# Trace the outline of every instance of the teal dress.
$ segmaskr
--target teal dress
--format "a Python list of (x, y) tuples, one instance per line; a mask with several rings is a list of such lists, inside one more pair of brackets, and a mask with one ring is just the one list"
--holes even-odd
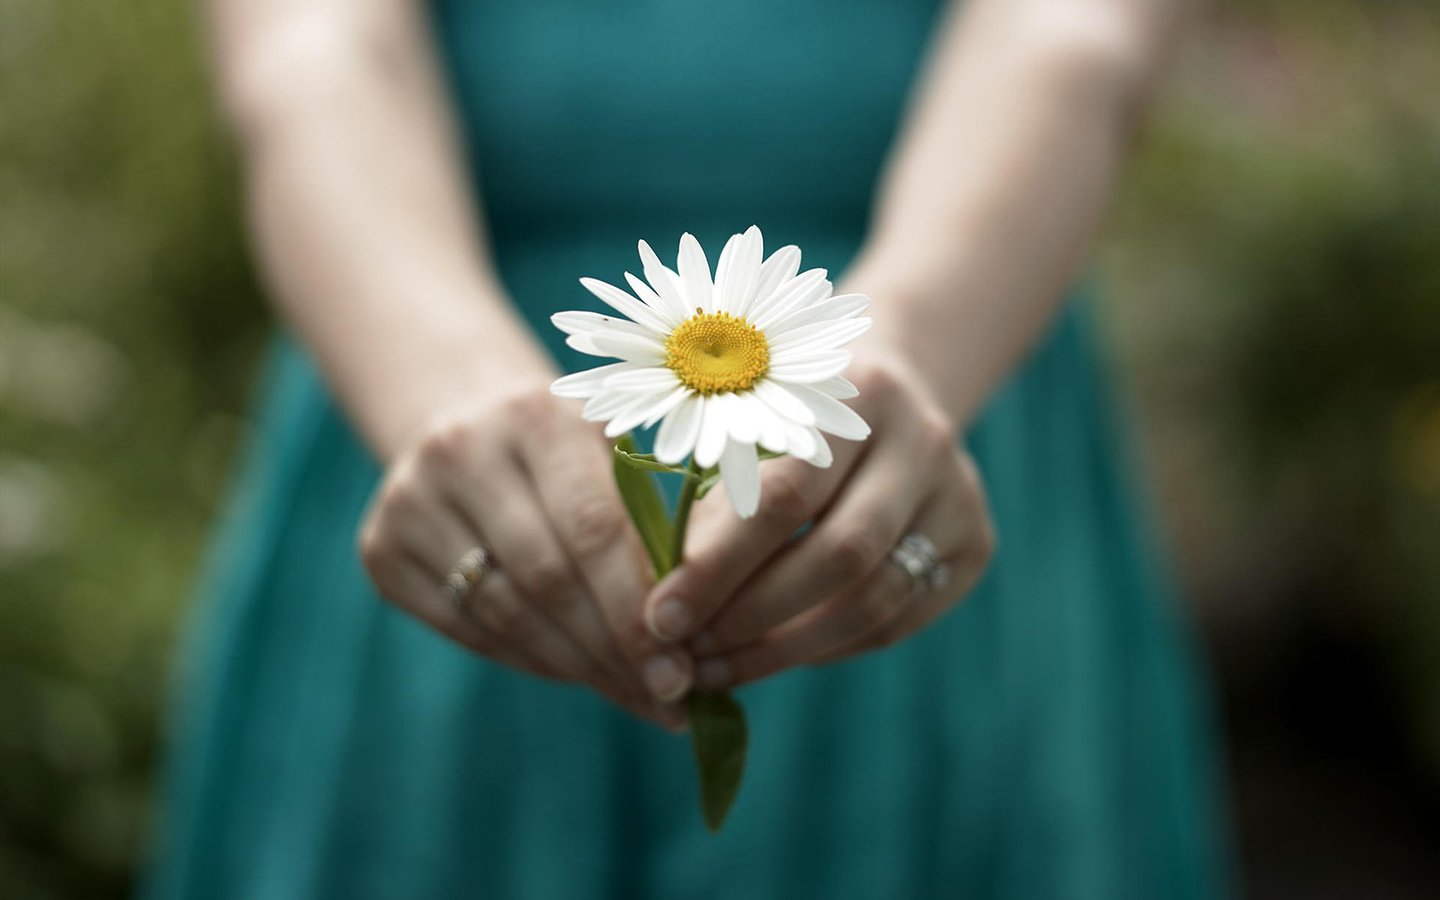
[[(143, 893), (150, 898), (624, 900), (867, 898), (1199, 898), (1226, 893), (1211, 733), (1188, 636), (1137, 515), (1093, 360), (1082, 303), (1072, 302), (966, 436), (988, 482), (1002, 548), (983, 582), (957, 610), (911, 641), (849, 662), (788, 672), (740, 691), (752, 721), (751, 767), (731, 820), (717, 837), (700, 824), (688, 741), (626, 716), (579, 687), (542, 682), (464, 652), (376, 597), (355, 555), (355, 527), (380, 474), (300, 346), (281, 336), (269, 356), (257, 428), (213, 553), (181, 667), (164, 800)], [(689, 229), (708, 247), (756, 222), (770, 245), (799, 244), (807, 262), (841, 274), (862, 240), (873, 192), (938, 10), (933, 0), (446, 0), (433, 5), (435, 31), (501, 274), (521, 314), (565, 369), (593, 365), (565, 348), (548, 315), (596, 303), (575, 282), (583, 274), (613, 281), (634, 265), (637, 238), (664, 249)]]

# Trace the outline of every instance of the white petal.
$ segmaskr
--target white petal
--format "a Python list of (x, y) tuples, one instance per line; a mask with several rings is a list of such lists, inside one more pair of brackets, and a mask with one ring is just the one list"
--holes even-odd
[(822, 431), (851, 440), (862, 440), (870, 434), (871, 429), (859, 414), (838, 400), (804, 385), (792, 385), (789, 389), (815, 413), (815, 426)]
[(802, 401), (783, 386), (767, 379), (762, 379), (755, 384), (753, 389), (757, 397), (778, 414), (784, 418), (802, 425), (812, 425), (815, 420), (813, 411)]
[(842, 376), (836, 376), (811, 384), (810, 387), (837, 399), (848, 399), (858, 396), (860, 392), (855, 385)]
[(636, 297), (649, 306), (667, 325), (671, 329), (678, 325), (684, 318), (678, 310), (678, 305), (661, 297), (647, 282), (631, 273), (626, 271), (625, 277)]
[(651, 427), (693, 393), (691, 389), (682, 385), (674, 390), (651, 408), (642, 423), (642, 427), (647, 428)]
[(787, 422), (785, 424), (787, 448), (787, 453), (798, 458), (809, 461), (817, 451), (817, 440), (819, 433), (812, 428)]
[(753, 445), (758, 441), (760, 422), (758, 410), (765, 408), (765, 404), (751, 393), (735, 394), (731, 406), (729, 433), (731, 440), (742, 444)]
[(623, 318), (584, 311), (569, 311), (552, 315), (552, 322), (561, 330), (567, 332), (566, 344), (583, 353), (598, 356), (613, 356), (614, 354), (600, 350), (593, 341), (594, 336), (601, 333), (629, 334), (655, 340), (656, 336), (653, 331)]
[(874, 322), (867, 316), (830, 323), (818, 323), (797, 328), (770, 344), (771, 362), (782, 362), (786, 356), (838, 348), (847, 344), (867, 331)]
[(729, 401), (733, 399), (733, 394), (712, 394), (706, 401), (701, 428), (694, 453), (694, 461), (699, 465), (707, 468), (716, 464), (723, 451), (728, 438), (730, 413), (731, 407)]
[(731, 243), (727, 243), (728, 259), (722, 252), (722, 259), (717, 271), (715, 285), (718, 309), (736, 315), (743, 315), (745, 310), (751, 303), (758, 278), (763, 252), (763, 242), (759, 228), (752, 225), (744, 234), (732, 237)]
[(616, 321), (613, 317), (590, 311), (564, 311), (551, 315), (550, 320), (558, 329), (567, 334), (590, 333), (607, 326)]
[(619, 373), (634, 371), (637, 367), (635, 363), (619, 362), (563, 376), (552, 383), (550, 390), (556, 396), (581, 399), (589, 398), (600, 390), (605, 379)]
[(729, 311), (727, 291), (727, 282), (731, 281), (730, 273), (735, 263), (738, 247), (743, 239), (742, 234), (734, 234), (726, 242), (716, 263), (714, 278), (714, 299), (716, 311), (725, 312)]
[(766, 404), (762, 402), (754, 404), (754, 413), (756, 417), (758, 426), (757, 442), (762, 448), (777, 453), (785, 453), (788, 446), (786, 435), (786, 426), (784, 420)]
[[(664, 363), (665, 353), (663, 345), (656, 339), (646, 336), (615, 332), (597, 332), (590, 335), (585, 335), (602, 354), (634, 362), (658, 365)], [(566, 341), (572, 340), (581, 336), (575, 335)]]
[(572, 348), (582, 353), (594, 356), (605, 357), (614, 355), (599, 349), (594, 343), (591, 334), (571, 334), (566, 339), (565, 343)]
[(757, 511), (760, 494), (760, 484), (757, 453), (753, 445), (742, 444), (735, 441), (729, 441), (719, 461), (721, 476), (726, 493), (738, 515), (742, 518), (750, 518)]
[(667, 335), (672, 328), (661, 315), (644, 303), (622, 290), (598, 279), (582, 277), (579, 282), (593, 294), (610, 306), (637, 324), (648, 329), (661, 336)]
[(612, 374), (612, 379), (606, 383), (606, 387), (624, 389), (632, 391), (650, 391), (673, 390), (680, 382), (671, 369), (660, 366), (651, 366), (639, 367), (632, 363), (620, 363), (631, 368)]
[(752, 300), (743, 310), (737, 311), (736, 315), (749, 316), (752, 312), (757, 311), (764, 302), (769, 299), (780, 286), (794, 277), (800, 265), (801, 255), (799, 248), (791, 244), (779, 249), (766, 260), (761, 266)]
[(661, 262), (647, 242), (642, 240), (637, 243), (646, 279), (669, 310), (669, 317), (680, 322), (692, 312), (685, 302), (678, 284), (678, 276)]
[(709, 265), (703, 250), (695, 237), (687, 232), (681, 236), (678, 257), (678, 267), (680, 278), (684, 291), (684, 298), (687, 308), (701, 308), (707, 312), (714, 312), (713, 289)]
[(635, 394), (617, 391), (603, 391), (593, 396), (582, 409), (582, 417), (587, 421), (607, 421), (635, 400)]
[(766, 377), (793, 384), (801, 384), (819, 382), (840, 374), (849, 366), (852, 356), (847, 350), (832, 350), (812, 354), (798, 355), (786, 361), (783, 365), (775, 364), (770, 366)]
[(606, 436), (614, 438), (632, 429), (648, 418), (656, 409), (669, 399), (669, 394), (646, 393), (635, 397), (631, 402), (615, 413), (605, 429)]
[(774, 295), (756, 308), (748, 318), (757, 327), (768, 332), (769, 327), (797, 310), (806, 308), (828, 298), (833, 287), (826, 277), (827, 272), (823, 269), (811, 269), (792, 279), (778, 289)]
[(861, 294), (845, 294), (827, 298), (809, 305), (796, 307), (782, 318), (765, 327), (767, 336), (776, 339), (799, 327), (821, 322), (831, 322), (853, 318), (861, 314), (870, 304), (869, 297)]
[(655, 442), (655, 456), (661, 462), (672, 465), (677, 464), (692, 452), (700, 429), (706, 398), (700, 395), (691, 395), (680, 403), (661, 423)]
[(833, 463), (833, 453), (828, 443), (822, 434), (814, 428), (808, 430), (815, 443), (814, 450), (806, 458), (808, 462), (820, 468), (827, 468)]

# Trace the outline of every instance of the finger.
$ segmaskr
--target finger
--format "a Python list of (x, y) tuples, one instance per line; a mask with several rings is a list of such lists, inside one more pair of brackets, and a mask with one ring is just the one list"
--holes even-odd
[[(508, 572), (493, 567), (458, 605), (462, 620), (477, 623), (491, 640), (537, 662), (558, 677), (594, 685), (609, 696), (626, 699), (622, 684), (605, 673), (596, 661), (569, 635), (539, 611), (518, 592)], [(474, 529), (444, 507), (435, 507), (423, 521), (409, 526), (413, 535), (430, 537), (417, 542), (412, 552), (438, 584), (462, 554), (483, 541), (474, 535)]]
[(563, 629), (559, 627), (520, 595), (504, 570), (497, 569), (485, 577), (471, 597), (466, 598), (464, 609), (501, 641), (524, 650), (542, 664), (565, 673), (570, 677), (589, 685), (609, 699), (639, 715), (670, 725), (678, 718), (673, 710), (663, 710), (646, 694), (629, 690), (604, 673), (597, 662)]
[(491, 572), (484, 580), (482, 597), (470, 597), (458, 608), (434, 581), (431, 563), (412, 556), (412, 563), (404, 568), (398, 592), (413, 599), (403, 604), (412, 614), (446, 636), (477, 653), (515, 669), (555, 681), (582, 681), (615, 704), (673, 731), (682, 730), (686, 720), (682, 710), (657, 707), (648, 697), (627, 693), (608, 680), (583, 677), (586, 666), (593, 666), (565, 634), (547, 623), (536, 626), (526, 620), (523, 611), (526, 607), (499, 572)]
[(464, 520), (472, 533), (482, 534), (498, 565), (503, 567), (522, 596), (569, 635), (621, 691), (639, 694), (641, 684), (627, 665), (597, 605), (567, 555), (529, 485), (529, 476), (512, 458), (472, 460), (469, 465), (449, 467), (437, 477), (444, 480), (447, 494), (454, 498), (455, 513)]
[(907, 576), (891, 565), (876, 571), (857, 588), (821, 603), (758, 640), (720, 656), (697, 659), (696, 684), (703, 690), (724, 690), (757, 680), (804, 663), (832, 648), (882, 627), (899, 614), (901, 605), (910, 592)]
[[(827, 599), (856, 588), (888, 561), (888, 555), (900, 539), (906, 524), (914, 519), (927, 493), (935, 490), (939, 467), (917, 466), (913, 444), (905, 440), (882, 441), (859, 462), (833, 502), (810, 532), (784, 549), (740, 589), (690, 645), (696, 653), (708, 656), (721, 654), (749, 642)], [(953, 468), (953, 451), (943, 463)]]
[[(982, 490), (971, 465), (965, 476), (966, 481), (974, 480), (974, 489), (965, 491), (970, 507), (955, 518), (958, 535), (956, 547), (949, 555), (942, 555), (940, 562), (949, 567), (951, 577), (943, 588), (924, 592), (887, 626), (816, 658), (813, 662), (819, 664), (880, 648), (912, 636), (928, 627), (963, 600), (981, 579), (995, 551), (995, 536)], [(929, 523), (933, 514), (928, 509), (923, 521)], [(942, 499), (936, 507), (944, 508)]]
[[(788, 668), (839, 655), (835, 651), (848, 646), (879, 646), (897, 622), (930, 612), (935, 596), (951, 596), (949, 589), (934, 591), (912, 584), (908, 574), (889, 559), (857, 588), (829, 599), (752, 642), (723, 655), (697, 660), (697, 685), (708, 690), (723, 689), (759, 679)], [(949, 490), (930, 500), (907, 531), (924, 534), (936, 544), (938, 558), (958, 560), (963, 557), (964, 532), (969, 514)]]
[[(658, 715), (638, 689), (628, 690), (624, 682), (606, 674), (589, 654), (563, 630), (540, 613), (516, 591), (506, 572), (491, 571), (461, 607), (470, 614), (458, 617), (458, 628), (478, 631), (493, 656), (524, 662), (523, 669), (560, 679), (586, 682), (614, 701), (643, 715)], [(388, 545), (401, 547), (431, 579), (430, 593), (420, 600), (428, 608), (435, 596), (444, 595), (441, 586), (444, 576), (468, 549), (484, 542), (473, 525), (441, 498), (451, 493), (433, 470), (426, 478), (404, 479), (405, 489), (386, 491), (383, 521)], [(494, 653), (495, 648), (506, 648), (503, 654)]]
[[(598, 666), (575, 642), (547, 620), (518, 594), (508, 573), (497, 569), (491, 569), (459, 607), (486, 628), (487, 632), (509, 646), (526, 648), (527, 652), (567, 678), (589, 682), (604, 678)], [(391, 517), (406, 534), (400, 540), (430, 574), (435, 585), (440, 585), (449, 571), (468, 550), (485, 542), (473, 524), (466, 521), (435, 495), (420, 509), (394, 510)]]
[(685, 561), (651, 589), (646, 600), (646, 621), (652, 633), (673, 640), (685, 639), (702, 630), (745, 581), (792, 540), (797, 530), (828, 506), (861, 455), (863, 444), (840, 440), (835, 442), (833, 464), (822, 469), (796, 458), (783, 458), (762, 465), (760, 504), (755, 517), (743, 520), (726, 504), (714, 498), (707, 498), (705, 514), (692, 528), (685, 550)]
[(630, 523), (614, 481), (612, 456), (599, 431), (572, 415), (551, 434), (527, 433), (517, 449), (545, 514), (580, 579), (592, 595), (627, 661), (656, 699), (668, 703), (679, 699), (689, 690), (693, 667), (687, 653), (661, 644), (643, 625), (640, 605), (651, 584), (638, 535)]
[(451, 603), (434, 577), (429, 564), (415, 556), (411, 555), (384, 575), (384, 583), (377, 582), (386, 598), (438, 632), (474, 652), (514, 668), (549, 679), (562, 680), (563, 674), (541, 662), (521, 648), (510, 645), (489, 632), (484, 626)]

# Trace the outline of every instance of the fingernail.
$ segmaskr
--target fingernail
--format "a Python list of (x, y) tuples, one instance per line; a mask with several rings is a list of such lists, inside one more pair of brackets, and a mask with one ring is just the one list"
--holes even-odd
[(696, 668), (696, 681), (699, 686), (706, 689), (715, 689), (722, 688), (728, 685), (732, 678), (732, 670), (730, 664), (722, 659), (712, 659), (701, 662)]
[(651, 631), (661, 640), (678, 640), (684, 636), (692, 621), (693, 617), (685, 605), (679, 599), (671, 597), (664, 600), (654, 607), (649, 622)]
[(650, 659), (644, 666), (644, 677), (647, 686), (654, 695), (663, 700), (675, 700), (689, 688), (689, 681), (683, 668), (675, 659), (669, 656), (661, 655)]
[(718, 641), (710, 632), (705, 632), (691, 639), (690, 644), (691, 649), (696, 653), (702, 655), (714, 653), (719, 649)]

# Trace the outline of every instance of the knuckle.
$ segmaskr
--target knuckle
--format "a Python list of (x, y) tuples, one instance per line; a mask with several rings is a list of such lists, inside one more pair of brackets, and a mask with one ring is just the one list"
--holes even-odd
[(874, 628), (888, 622), (893, 616), (904, 596), (902, 592), (886, 587), (879, 587), (863, 594), (860, 603), (860, 619), (867, 628)]
[(851, 526), (834, 537), (828, 554), (832, 564), (839, 573), (849, 578), (858, 578), (866, 574), (878, 563), (881, 553), (881, 542), (876, 531), (868, 527)]
[(386, 481), (377, 496), (376, 506), (379, 517), (384, 518), (409, 516), (420, 512), (424, 504), (423, 491), (420, 480), (413, 466), (402, 463)]
[(807, 480), (801, 475), (792, 471), (782, 471), (774, 474), (767, 480), (761, 494), (760, 515), (771, 523), (783, 526), (797, 526), (805, 521), (811, 513)]
[(539, 603), (562, 603), (567, 595), (573, 593), (577, 586), (575, 577), (566, 561), (558, 557), (543, 556), (531, 559), (518, 574), (521, 583), (529, 594)]
[(861, 394), (875, 400), (893, 399), (902, 389), (901, 380), (893, 370), (886, 366), (868, 362), (854, 365), (845, 375), (854, 384)]
[(580, 499), (571, 512), (568, 531), (572, 547), (579, 555), (591, 555), (612, 545), (622, 534), (625, 516), (618, 504), (608, 497), (592, 495)]
[(534, 389), (520, 390), (505, 398), (501, 405), (502, 413), (509, 422), (521, 428), (526, 433), (538, 436), (548, 433), (554, 414), (554, 406), (550, 394)]
[(357, 550), (363, 566), (377, 585), (386, 580), (391, 573), (394, 559), (389, 542), (385, 540), (383, 532), (372, 519), (362, 530), (357, 539)]
[(425, 464), (444, 466), (454, 465), (464, 458), (469, 448), (474, 429), (472, 423), (460, 418), (452, 418), (440, 422), (430, 428), (420, 442), (418, 449), (418, 457)]
[(954, 456), (956, 451), (956, 435), (951, 423), (942, 415), (932, 412), (923, 414), (919, 421), (921, 446), (929, 459), (943, 459), (949, 456)]
[(512, 640), (521, 637), (525, 631), (530, 618), (527, 610), (523, 604), (512, 600), (497, 600), (482, 604), (480, 617), (483, 624), (498, 635)]
[(360, 558), (368, 570), (374, 563), (383, 562), (384, 546), (379, 537), (379, 531), (373, 521), (366, 524), (357, 536), (356, 547)]
[(962, 454), (959, 458), (959, 466), (961, 483), (966, 492), (972, 494), (981, 493), (983, 484), (979, 470), (973, 459), (967, 454)]
[(983, 522), (976, 540), (974, 552), (975, 558), (982, 566), (988, 564), (993, 558), (998, 548), (997, 541), (997, 535), (993, 524), (988, 519)]

